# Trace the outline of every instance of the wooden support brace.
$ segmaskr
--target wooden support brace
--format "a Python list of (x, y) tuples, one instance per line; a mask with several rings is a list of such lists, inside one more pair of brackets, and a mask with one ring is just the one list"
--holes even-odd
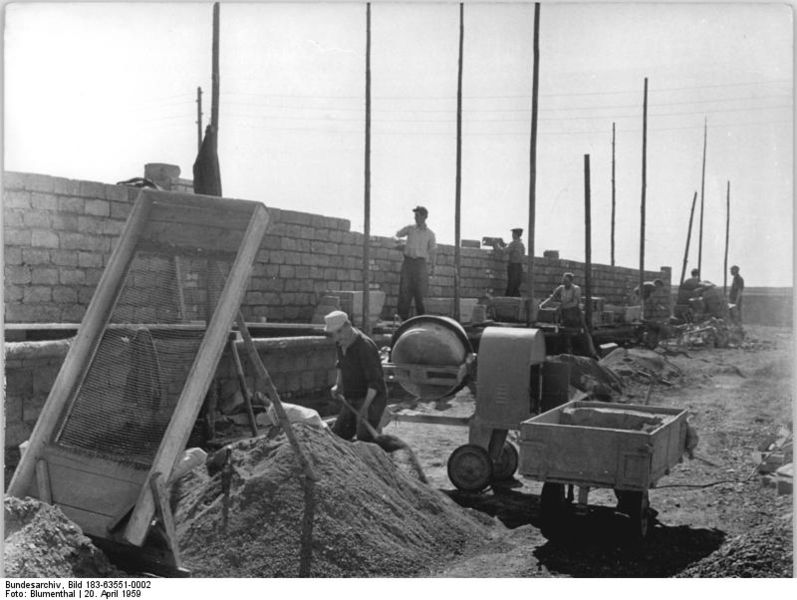
[(48, 465), (44, 459), (39, 459), (36, 463), (35, 470), (38, 492), (38, 498), (42, 501), (48, 504), (52, 504), (52, 497)]
[(160, 521), (163, 526), (166, 538), (176, 566), (180, 567), (181, 563), (176, 531), (173, 518), (169, 504), (168, 496), (165, 484), (161, 473), (157, 472), (150, 477), (150, 486), (154, 502), (156, 516)]
[(252, 434), (253, 438), (258, 435), (257, 425), (252, 404), (252, 395), (246, 383), (245, 376), (235, 340), (231, 340), (230, 347), (242, 395), (243, 395)]
[(274, 406), (279, 421), (297, 455), (306, 477), (312, 481), (317, 481), (316, 476), (308, 459), (301, 445), (295, 435), (283, 407), (278, 393), (268, 372), (259, 355), (246, 325), (243, 315), (239, 310), (237, 317), (238, 328), (243, 338), (250, 359), (258, 375), (265, 386), (267, 396)]

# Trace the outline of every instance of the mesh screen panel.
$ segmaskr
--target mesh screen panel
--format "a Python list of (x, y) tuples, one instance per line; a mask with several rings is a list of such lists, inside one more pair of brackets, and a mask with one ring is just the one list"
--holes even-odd
[(158, 450), (205, 333), (205, 329), (223, 288), (234, 257), (229, 253), (208, 258), (200, 252), (169, 248), (152, 249), (143, 243), (135, 253), (110, 320), (106, 326), (96, 353), (64, 419), (55, 441), (59, 445), (120, 462), (149, 466)]

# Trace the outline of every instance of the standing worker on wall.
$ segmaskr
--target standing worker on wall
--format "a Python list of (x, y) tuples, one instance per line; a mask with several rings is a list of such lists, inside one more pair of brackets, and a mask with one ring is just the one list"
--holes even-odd
[(507, 250), (508, 257), (507, 272), (507, 286), (505, 296), (510, 297), (519, 297), (523, 271), (523, 263), (525, 255), (525, 247), (520, 238), (523, 232), (523, 228), (515, 228), (511, 230), (512, 234), (512, 240), (508, 245), (501, 243), (500, 247)]
[(729, 294), (729, 302), (732, 306), (730, 313), (730, 317), (733, 322), (741, 326), (742, 322), (742, 295), (744, 288), (744, 280), (739, 273), (739, 267), (735, 265), (730, 268), (730, 272), (733, 277), (731, 288)]
[(428, 210), (421, 205), (413, 209), (415, 224), (404, 227), (397, 232), (396, 238), (407, 238), (403, 249), (404, 257), (401, 272), (397, 312), (401, 320), (406, 320), (409, 316), (411, 304), (414, 298), (416, 315), (421, 315), (425, 313), (424, 301), (428, 288), (428, 276), (434, 276), (436, 260), (436, 241), (434, 232), (426, 225)]
[[(353, 327), (346, 313), (342, 311), (333, 311), (326, 315), (324, 331), (336, 342), (337, 360), (337, 372), (336, 381), (330, 392), (335, 399), (340, 395), (377, 430), (386, 406), (387, 392), (378, 348), (373, 340), (357, 329)], [(343, 406), (331, 430), (343, 439), (350, 440), (356, 435), (359, 441), (373, 441), (373, 437), (355, 413), (347, 407)]]

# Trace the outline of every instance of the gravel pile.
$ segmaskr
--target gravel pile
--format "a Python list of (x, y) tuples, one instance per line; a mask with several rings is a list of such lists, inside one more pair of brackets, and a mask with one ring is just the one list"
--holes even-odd
[[(417, 478), (396, 466), (390, 456), (374, 444), (344, 441), (330, 432), (295, 423), (294, 430), (311, 461), (317, 477), (310, 504), (313, 515), (311, 577), (403, 577), (422, 574), (461, 553), (489, 542), (503, 527), (489, 517), (457, 505), (443, 493), (419, 482)], [(221, 480), (223, 472), (212, 475), (196, 474), (182, 482), (175, 516), (181, 555), (193, 577), (294, 577), (299, 575), (302, 523), (307, 505), (302, 473), (297, 458), (283, 433), (271, 441), (265, 436), (233, 443), (231, 458), (233, 470), (227, 501), (228, 521), (224, 529), (224, 497)]]
[(792, 519), (790, 517), (762, 525), (746, 533), (730, 538), (717, 551), (695, 563), (676, 576), (683, 578), (726, 578), (730, 577), (741, 578), (775, 578), (786, 577), (790, 578), (794, 576)]

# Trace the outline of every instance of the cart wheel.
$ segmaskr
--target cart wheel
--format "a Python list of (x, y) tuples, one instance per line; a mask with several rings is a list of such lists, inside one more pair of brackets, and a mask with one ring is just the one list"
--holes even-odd
[(492, 461), (486, 449), (475, 444), (466, 444), (456, 449), (449, 458), (447, 465), (448, 478), (459, 490), (474, 492), (481, 491), (487, 487), (493, 475)]
[(618, 510), (628, 515), (629, 519), (629, 532), (632, 539), (639, 540), (644, 539), (648, 534), (650, 527), (650, 520), (649, 497), (647, 491), (617, 491), (618, 503)]
[(508, 441), (504, 443), (497, 461), (493, 462), (493, 472), (492, 479), (495, 481), (504, 481), (512, 478), (517, 468), (519, 459), (519, 455), (518, 451), (514, 445)]

